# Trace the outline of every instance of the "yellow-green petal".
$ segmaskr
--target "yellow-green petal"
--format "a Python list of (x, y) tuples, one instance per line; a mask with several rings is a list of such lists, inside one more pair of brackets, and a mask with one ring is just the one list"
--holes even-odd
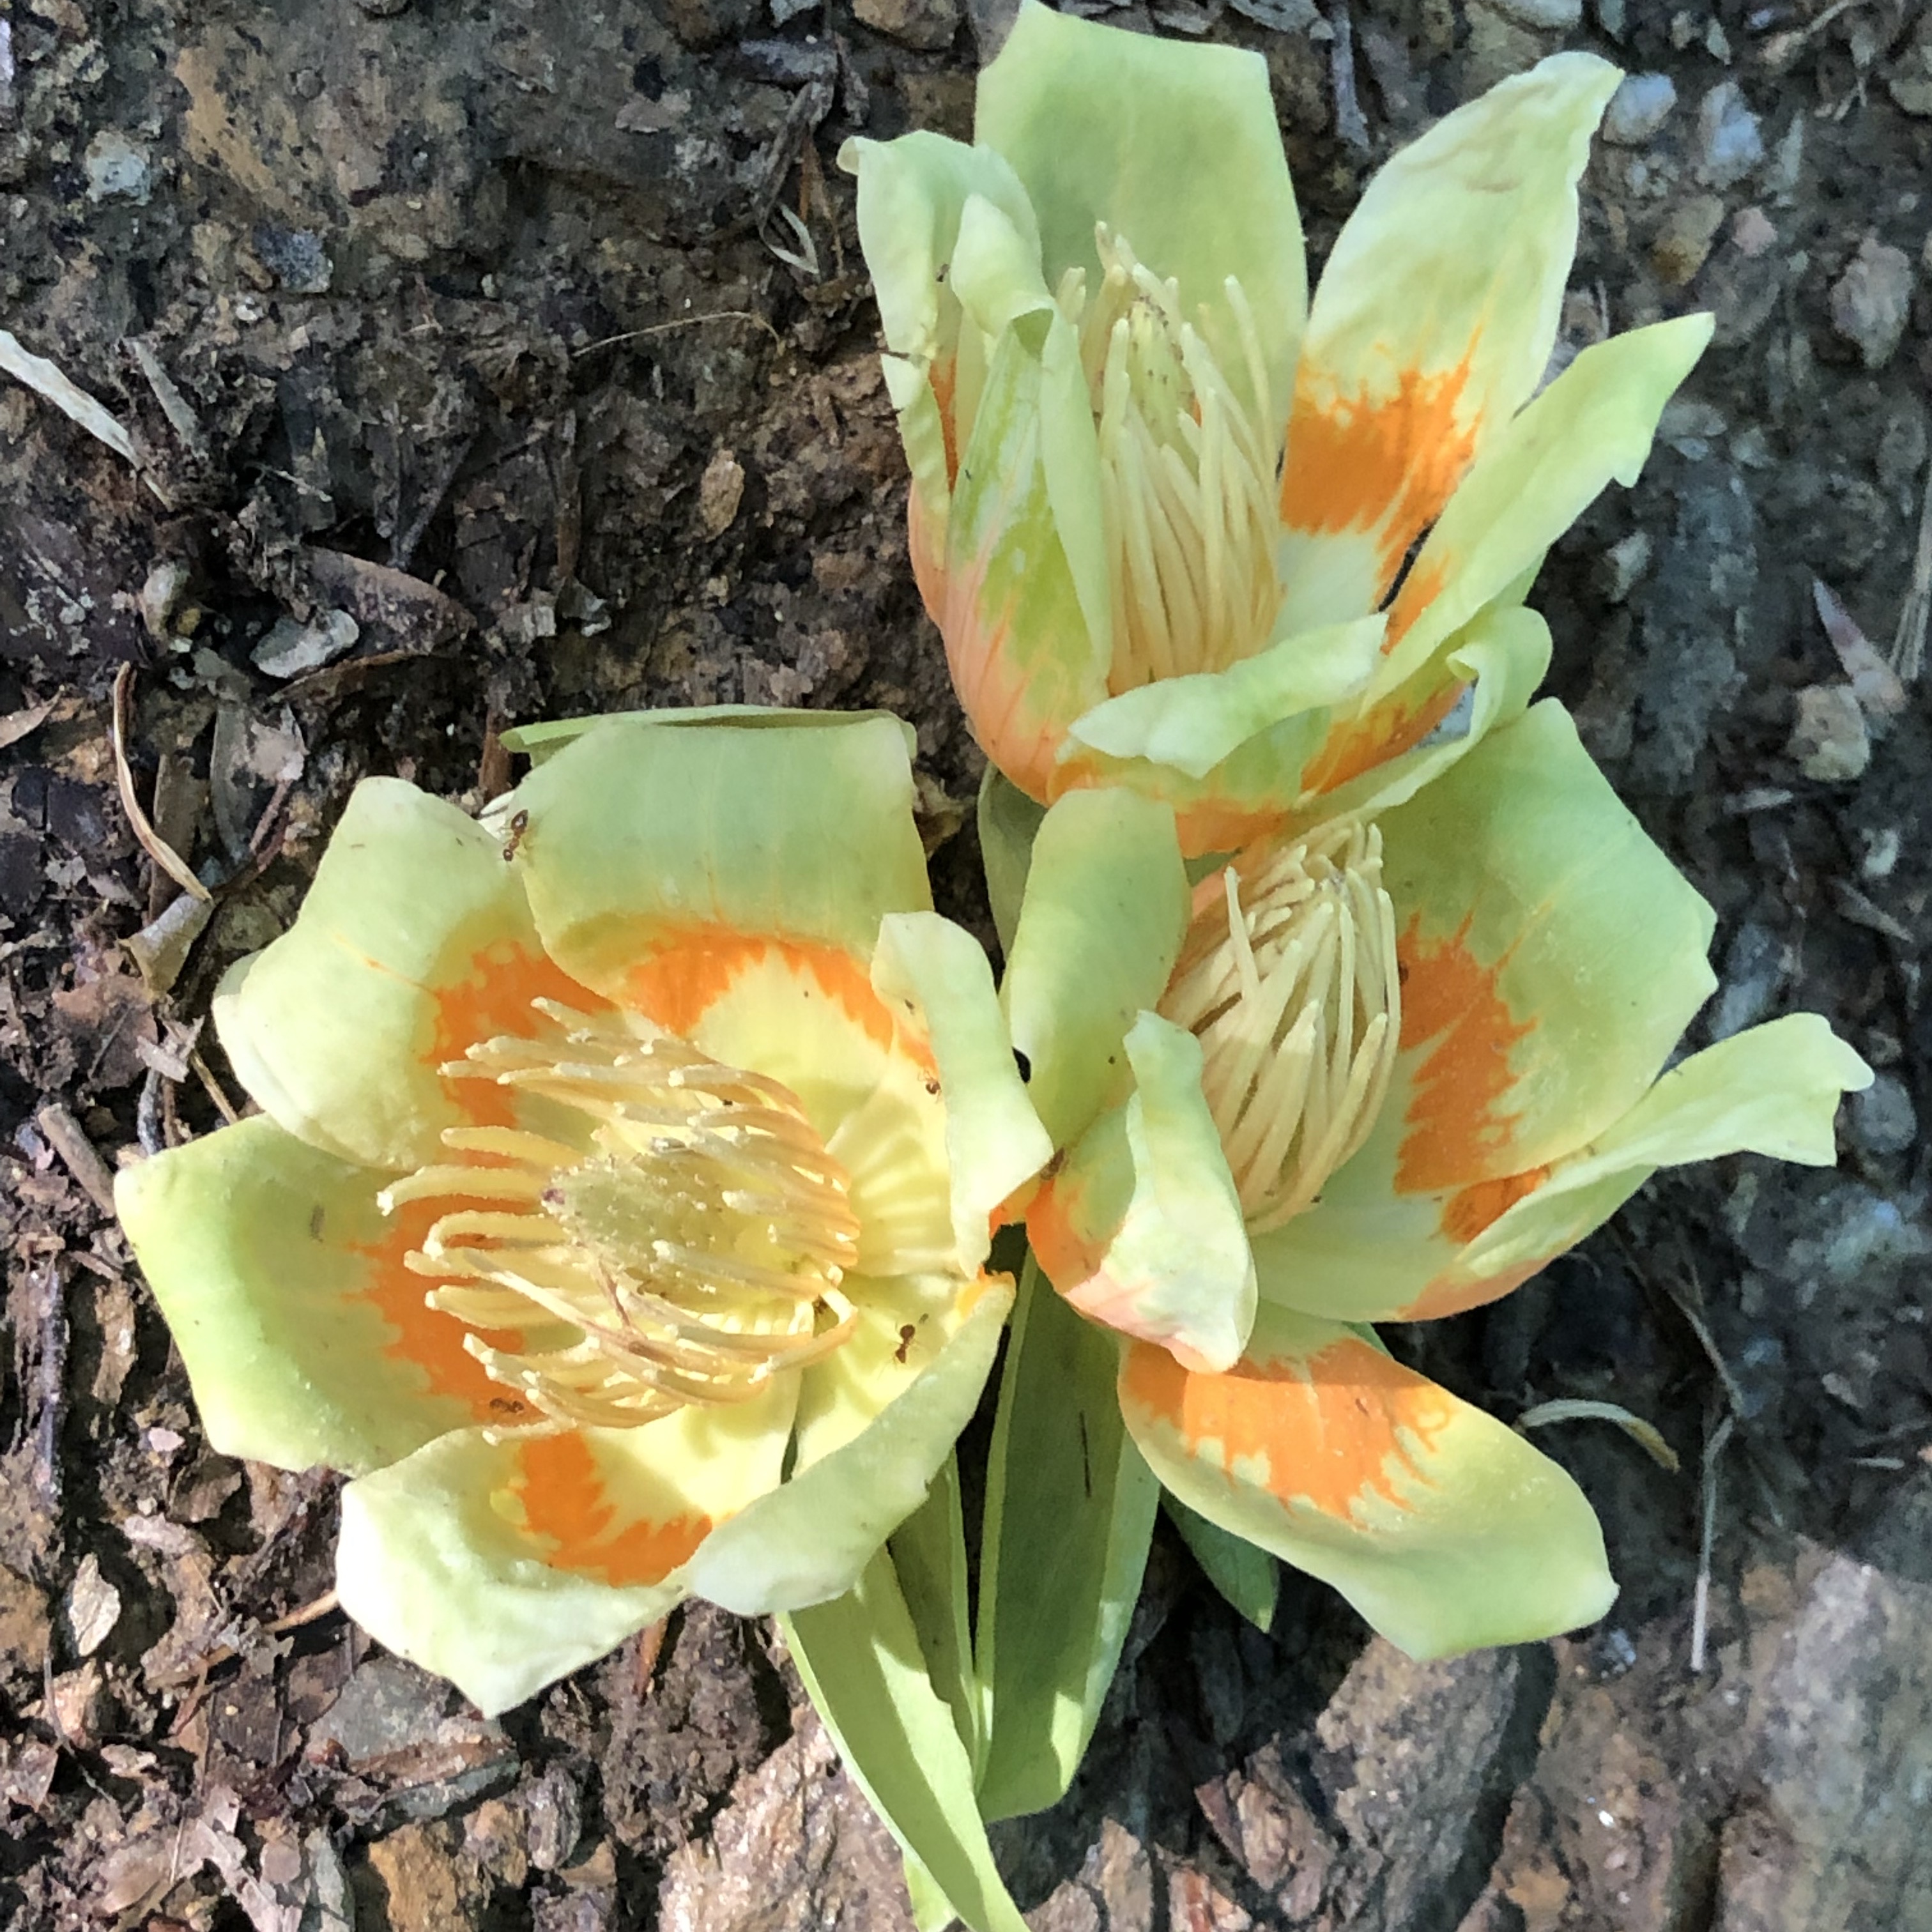
[(687, 1574), (692, 1591), (741, 1614), (760, 1615), (824, 1601), (852, 1587), (886, 1538), (919, 1507), (980, 1399), (1013, 1296), (1008, 1282), (989, 1278), (950, 1300), (904, 1283), (859, 1282), (850, 1291), (866, 1316), (856, 1334), (803, 1376), (795, 1468), (786, 1482), (713, 1532), (697, 1552)]
[(336, 1586), (344, 1610), (388, 1648), (454, 1682), (488, 1714), (503, 1710), (607, 1652), (689, 1594), (689, 1558), (719, 1521), (728, 1521), (778, 1480), (796, 1378), (789, 1378), (755, 1402), (724, 1409), (684, 1409), (634, 1430), (578, 1430), (545, 1437), (466, 1430), (440, 1438), (404, 1460), (350, 1484), (344, 1491)]
[(1232, 1366), (1245, 1345), (1256, 1306), (1256, 1278), (1238, 1192), (1202, 1089), (1202, 1050), (1192, 1034), (1150, 1012), (1141, 1014), (1123, 1043), (1136, 1084), (1124, 1104), (1102, 1115), (1076, 1144), (1028, 1210), (1027, 1228), (1036, 1256), (1060, 1294), (1094, 1322), (1170, 1348), (1184, 1360), (1220, 1369)]
[(438, 1069), (470, 1043), (459, 1022), (466, 1009), (488, 1003), (492, 977), (516, 979), (541, 966), (542, 952), (515, 870), (504, 863), (499, 841), (454, 807), (394, 778), (370, 778), (356, 788), (292, 928), (263, 951), (240, 962), (223, 979), (213, 1006), (220, 1040), (248, 1092), (288, 1131), (339, 1156), (388, 1168), (412, 1168), (435, 1155), (441, 1130), (463, 1118)]
[(1263, 1307), (1244, 1360), (1225, 1376), (1196, 1373), (1146, 1343), (1131, 1346), (1123, 1365), (1119, 1392), (1127, 1427), (1162, 1484), (1204, 1517), (1336, 1588), (1373, 1628), (1412, 1657), (1426, 1659), (1492, 1645), (1534, 1640), (1594, 1622), (1615, 1598), (1600, 1532), (1588, 1502), (1566, 1473), (1503, 1425), (1398, 1364), (1352, 1328)]
[(1178, 954), (1188, 915), (1189, 890), (1169, 807), (1118, 788), (1071, 793), (1049, 809), (1034, 840), (1025, 892), (1000, 992), (1013, 1044), (1028, 1063), (1029, 1097), (1057, 1147), (1066, 1147), (1125, 1085), (1128, 1074), (1121, 1043), (1139, 1012), (1156, 1004)]
[(1455, 112), (1396, 154), (1377, 176), (1337, 239), (1316, 290), (1298, 376), (1283, 475), (1282, 566), (1287, 616), (1296, 630), (1358, 616), (1378, 607), (1414, 540), (1439, 516), (1464, 473), (1535, 390), (1550, 356), (1576, 239), (1578, 181), (1594, 128), (1620, 76), (1608, 63), (1586, 53), (1551, 57)]
[(1461, 484), (1424, 542), (1389, 614), (1392, 648), (1375, 683), (1378, 698), (1414, 675), (1449, 638), (1540, 560), (1612, 478), (1628, 488), (1634, 483), (1648, 456), (1661, 411), (1709, 342), (1712, 317), (1696, 314), (1620, 334), (1583, 350), (1567, 370), (1500, 431)]
[(904, 734), (893, 721), (874, 716), (838, 726), (791, 732), (725, 725), (676, 728), (619, 721), (590, 731), (530, 774), (512, 796), (512, 824), (521, 825), (510, 871), (524, 881), (544, 945), (562, 967), (600, 990), (621, 997), (631, 972), (651, 948), (695, 934), (766, 934), (830, 945), (868, 960), (886, 913), (930, 909), (922, 848), (912, 817), (913, 784)]
[(1228, 278), (1239, 279), (1252, 314), (1270, 403), (1264, 447), (1284, 422), (1307, 296), (1301, 233), (1264, 63), (1252, 52), (1132, 34), (1055, 12), (1027, 0), (1000, 55), (980, 76), (975, 136), (1012, 164), (1038, 218), (1047, 284), (1057, 289), (1068, 268), (1084, 268), (1090, 290), (1098, 284), (1096, 223), (1108, 223), (1157, 274), (1178, 281), (1183, 314), (1197, 325), (1237, 393), (1255, 404), (1241, 328), (1225, 292)]
[(927, 1034), (936, 1065), (945, 1112), (946, 1154), (950, 1175), (956, 1262), (962, 1274), (975, 1274), (987, 1257), (995, 1210), (1052, 1159), (1054, 1144), (1034, 1110), (1018, 1073), (987, 958), (977, 942), (961, 928), (931, 913), (889, 915), (883, 922), (872, 976), (881, 998), (904, 1002)]
[(379, 1211), (375, 1196), (390, 1176), (323, 1154), (260, 1115), (123, 1169), (116, 1178), (116, 1203), (124, 1228), (182, 1352), (208, 1439), (221, 1453), (296, 1470), (319, 1464), (353, 1472), (380, 1468), (447, 1431), (490, 1419), (493, 1397), (517, 1408), (463, 1349), (461, 1324), (423, 1306), (428, 1283), (402, 1267), (403, 1229)]

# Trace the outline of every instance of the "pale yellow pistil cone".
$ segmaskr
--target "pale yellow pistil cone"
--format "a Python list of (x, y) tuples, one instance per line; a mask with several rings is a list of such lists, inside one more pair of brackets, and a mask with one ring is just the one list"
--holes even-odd
[(1279, 535), (1276, 476), (1281, 454), (1259, 338), (1240, 285), (1231, 278), (1224, 288), (1241, 333), (1252, 404), (1242, 400), (1196, 328), (1183, 317), (1177, 284), (1160, 279), (1137, 260), (1126, 240), (1102, 224), (1096, 231), (1102, 274), (1099, 289), (1088, 291), (1082, 270), (1070, 270), (1057, 295), (1060, 309), (1077, 326), (1098, 428), (1102, 518), (1114, 603), (1114, 650), (1108, 683), (1114, 695), (1158, 679), (1221, 670), (1252, 655), (1267, 642), (1280, 600), (1274, 552)]
[(556, 1422), (609, 1426), (641, 1425), (686, 1405), (742, 1402), (762, 1394), (775, 1376), (821, 1359), (850, 1334), (856, 1316), (840, 1284), (858, 1255), (860, 1226), (848, 1200), (849, 1183), (790, 1090), (776, 1081), (716, 1063), (686, 1042), (668, 1036), (643, 1041), (618, 1025), (540, 1002), (553, 1027), (542, 1038), (500, 1037), (477, 1046), (446, 1072), (493, 1082), (548, 1101), (554, 1128), (466, 1127), (443, 1133), (454, 1160), (426, 1166), (386, 1190), (385, 1211), (412, 1200), (448, 1200), (407, 1265), (440, 1282), (425, 1300), (476, 1330), (521, 1331), (524, 1347), (512, 1352), (472, 1332), (465, 1344), (491, 1374)]
[(1195, 1034), (1204, 1049), (1204, 1090), (1252, 1232), (1278, 1227), (1312, 1203), (1330, 1177), (1366, 1139), (1387, 1092), (1400, 1035), (1400, 989), (1393, 906), (1381, 883), (1381, 838), (1377, 828), (1342, 820), (1279, 850), (1264, 849), (1221, 873), (1222, 894), (1200, 906), (1160, 1010)]

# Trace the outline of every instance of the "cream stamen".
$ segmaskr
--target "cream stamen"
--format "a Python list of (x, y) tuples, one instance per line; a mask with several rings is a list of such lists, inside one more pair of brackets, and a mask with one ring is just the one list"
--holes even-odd
[(1377, 828), (1342, 820), (1276, 851), (1258, 848), (1223, 871), (1222, 899), (1197, 914), (1160, 1009), (1164, 1016), (1192, 1031), (1204, 1047), (1204, 1090), (1252, 1231), (1277, 1227), (1312, 1204), (1330, 1177), (1366, 1139), (1386, 1094), (1400, 1037), (1400, 988), (1393, 906), (1381, 883), (1381, 840)]
[(521, 1332), (520, 1349), (501, 1349), (476, 1331), (464, 1340), (489, 1373), (556, 1421), (609, 1426), (638, 1426), (688, 1404), (718, 1406), (755, 1399), (778, 1375), (820, 1360), (847, 1339), (857, 1318), (840, 1284), (857, 1259), (860, 1229), (846, 1177), (788, 1088), (763, 1076), (719, 1064), (674, 1036), (640, 1040), (617, 1023), (539, 1001), (549, 1027), (539, 1037), (500, 1036), (472, 1047), (446, 1074), (487, 1081), (539, 1098), (556, 1118), (555, 1134), (507, 1127), (453, 1128), (442, 1136), (453, 1159), (429, 1163), (385, 1190), (385, 1212), (412, 1201), (448, 1202), (405, 1264), (437, 1283), (427, 1300), (476, 1330)]

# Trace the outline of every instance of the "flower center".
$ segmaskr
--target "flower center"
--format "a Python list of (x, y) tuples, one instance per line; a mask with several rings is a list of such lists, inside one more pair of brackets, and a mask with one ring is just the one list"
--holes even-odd
[(427, 1166), (385, 1190), (384, 1211), (415, 1200), (448, 1201), (406, 1265), (439, 1282), (426, 1300), (470, 1327), (464, 1344), (490, 1374), (558, 1421), (609, 1426), (638, 1426), (688, 1404), (725, 1404), (755, 1398), (777, 1375), (823, 1358), (850, 1334), (856, 1316), (839, 1286), (856, 1258), (860, 1232), (847, 1178), (790, 1090), (772, 1079), (721, 1064), (672, 1035), (642, 1040), (618, 1024), (539, 1000), (549, 1026), (540, 1037), (499, 1036), (475, 1046), (446, 1073), (494, 1082), (529, 1097), (520, 1126), (450, 1128), (442, 1135), (454, 1160)]
[(1103, 275), (1090, 295), (1081, 270), (1070, 271), (1059, 292), (1060, 307), (1079, 328), (1082, 354), (1097, 418), (1104, 529), (1113, 592), (1115, 644), (1108, 688), (1114, 695), (1159, 678), (1222, 669), (1255, 653), (1268, 640), (1280, 599), (1275, 560), (1279, 521), (1275, 498), (1280, 449), (1274, 446), (1268, 379), (1251, 311), (1239, 283), (1229, 278), (1224, 290), (1242, 337), (1252, 404), (1244, 401), (1196, 330), (1182, 317), (1178, 283), (1160, 279), (1136, 259), (1126, 239), (1100, 224), (1096, 232)]
[(1381, 841), (1378, 829), (1344, 819), (1282, 848), (1255, 848), (1221, 874), (1223, 893), (1199, 906), (1160, 1010), (1165, 1017), (1191, 1030), (1204, 1048), (1204, 1090), (1252, 1231), (1276, 1228), (1312, 1204), (1329, 1178), (1366, 1140), (1387, 1093), (1400, 1036), (1400, 992), (1393, 905), (1381, 884)]

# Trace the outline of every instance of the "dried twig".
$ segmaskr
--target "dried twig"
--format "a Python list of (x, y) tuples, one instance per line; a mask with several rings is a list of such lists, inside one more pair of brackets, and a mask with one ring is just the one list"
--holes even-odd
[(147, 380), (165, 416), (188, 453), (200, 462), (207, 463), (212, 452), (194, 410), (161, 363), (152, 346), (143, 337), (128, 338), (126, 344), (142, 376)]
[(1910, 586), (1901, 610), (1890, 654), (1891, 667), (1905, 683), (1915, 682), (1922, 668), (1928, 620), (1932, 614), (1932, 464), (1928, 464), (1918, 524)]
[(112, 1174), (72, 1113), (62, 1103), (51, 1100), (38, 1109), (35, 1123), (74, 1179), (104, 1214), (112, 1218), (115, 1214)]
[(743, 310), (726, 310), (668, 320), (598, 339), (574, 352), (572, 359), (580, 359), (598, 350), (693, 327), (724, 321), (740, 321), (753, 322), (764, 330), (776, 345), (782, 346), (782, 337), (769, 319), (758, 312)]
[(1708, 1436), (1703, 1453), (1702, 1511), (1699, 1561), (1694, 1595), (1694, 1608), (1689, 1667), (1693, 1675), (1701, 1675), (1705, 1666), (1708, 1634), (1708, 1607), (1718, 1496), (1718, 1468), (1720, 1458), (1736, 1426), (1736, 1415), (1726, 1412)]
[(1334, 95), (1336, 134), (1346, 145), (1359, 151), (1366, 151), (1371, 145), (1366, 122), (1358, 100), (1355, 80), (1352, 16), (1347, 0), (1335, 0), (1327, 16), (1333, 34), (1330, 56), (1331, 86)]
[(206, 902), (212, 895), (183, 859), (158, 835), (139, 802), (127, 749), (134, 670), (133, 664), (124, 664), (117, 672), (114, 686), (111, 725), (111, 737), (119, 797), (135, 836), (154, 863), (194, 897)]
[(55, 364), (27, 350), (11, 332), (0, 328), (0, 370), (38, 393), (130, 465), (140, 466), (131, 438), (118, 419), (94, 398), (75, 385)]
[(1600, 1420), (1610, 1422), (1624, 1431), (1660, 1467), (1675, 1474), (1682, 1467), (1677, 1454), (1654, 1425), (1617, 1403), (1580, 1399), (1558, 1399), (1536, 1405), (1519, 1416), (1514, 1426), (1520, 1432), (1557, 1422), (1577, 1420)]

